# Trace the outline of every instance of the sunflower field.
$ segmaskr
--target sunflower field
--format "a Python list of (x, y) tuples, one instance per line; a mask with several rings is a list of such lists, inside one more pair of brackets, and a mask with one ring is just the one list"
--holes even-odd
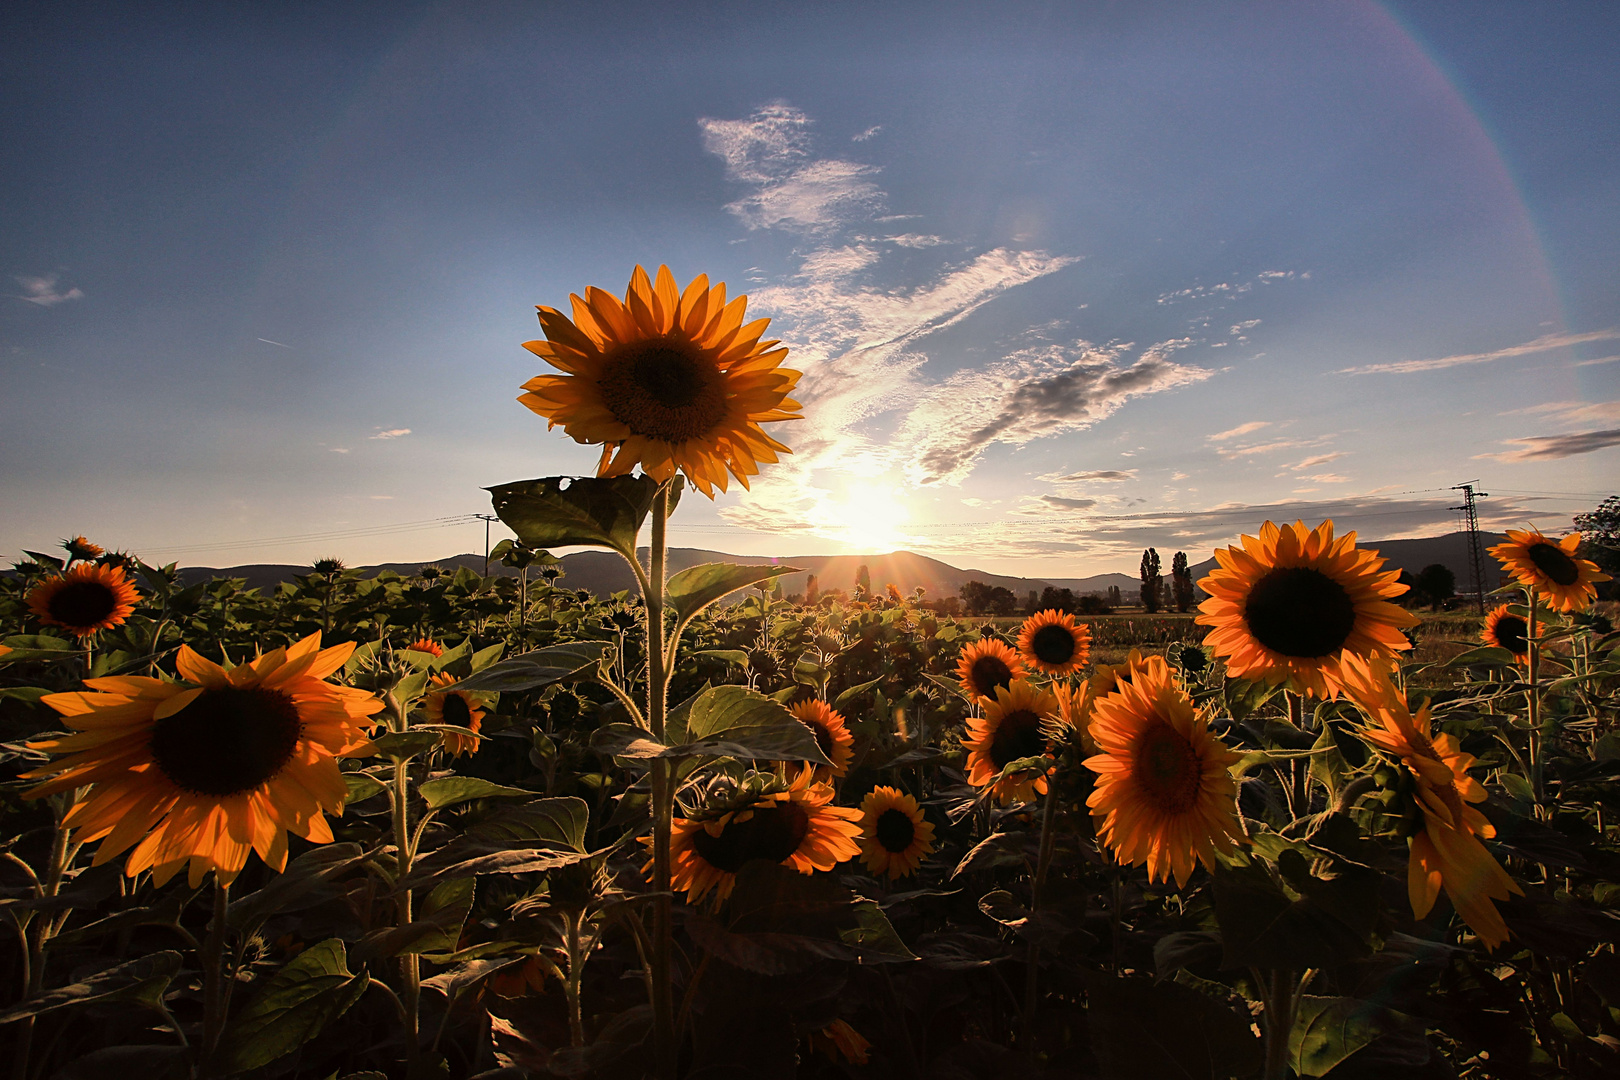
[[(636, 270), (623, 297), (597, 289), (538, 315), (545, 338), (525, 346), (555, 369), (525, 383), (522, 404), (602, 453), (598, 476), (544, 478), (491, 488), (495, 511), (517, 536), (495, 552), (517, 575), (357, 573), (330, 559), (274, 590), (200, 581), (75, 537), (0, 576), (0, 908), (0, 1036), (13, 1080), (128, 1078), (946, 1078), (1614, 1077), (1620, 1065), (1620, 650), (1580, 537), (1514, 531), (1493, 553), (1512, 576), (1472, 647), (1420, 660), (1397, 572), (1332, 524), (1264, 524), (1217, 556), (1194, 627), (1159, 619), (1142, 629), (1045, 610), (1012, 627), (949, 619), (893, 591), (791, 604), (772, 585), (795, 567), (712, 564), (666, 573), (667, 526), (680, 501), (742, 484), (790, 450), (760, 427), (799, 417), (786, 351), (723, 285)], [(634, 569), (639, 590), (604, 599), (562, 586), (552, 551), (583, 547), (615, 551)]]

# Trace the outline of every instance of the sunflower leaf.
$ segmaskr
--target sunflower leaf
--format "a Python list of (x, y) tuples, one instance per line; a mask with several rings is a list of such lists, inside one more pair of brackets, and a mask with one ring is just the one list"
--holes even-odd
[(575, 641), (534, 650), (491, 664), (452, 686), (441, 688), (491, 692), (510, 692), (530, 690), (581, 678), (590, 678), (596, 668), (606, 660), (614, 648), (610, 643), (598, 641)]
[[(684, 738), (685, 744), (671, 748), (658, 756), (669, 757), (703, 755), (749, 757), (759, 760), (808, 761), (817, 764), (832, 764), (820, 748), (813, 732), (793, 717), (784, 705), (746, 687), (730, 685), (709, 688), (699, 695), (685, 715), (684, 731), (670, 736)], [(719, 748), (724, 743), (737, 743), (748, 754)]]
[(272, 878), (265, 887), (231, 902), (227, 912), (227, 920), (230, 926), (237, 929), (253, 926), (256, 922), (290, 909), (292, 904), (330, 878), (363, 861), (365, 854), (359, 843), (345, 842), (323, 845), (312, 849), (292, 860), (283, 873)]
[(538, 872), (577, 863), (592, 856), (585, 846), (585, 832), (589, 817), (589, 804), (576, 797), (540, 798), (526, 804), (505, 807), (474, 825), (442, 847), (420, 858), (410, 876), (396, 887), (413, 887), (450, 875), (465, 877), (488, 873)]
[(473, 876), (457, 876), (438, 884), (428, 896), (421, 910), (421, 915), (404, 926), (385, 927), (368, 934), (355, 945), (356, 958), (381, 959), (406, 954), (449, 951), (454, 949), (473, 904), (476, 880)]
[(425, 752), (438, 745), (441, 737), (438, 733), (418, 730), (389, 732), (372, 741), (371, 752), (378, 755), (403, 760)]
[[(1322, 997), (1307, 995), (1300, 998), (1294, 1026), (1289, 1039), (1290, 1061), (1300, 1077), (1322, 1077), (1338, 1064), (1377, 1040), (1415, 1027), (1407, 1016), (1368, 1001), (1346, 997)], [(1416, 1066), (1425, 1064), (1431, 1055), (1427, 1041), (1418, 1030), (1416, 1040), (1390, 1038), (1388, 1048), (1406, 1059), (1398, 1063)], [(1388, 1065), (1398, 1064), (1385, 1055), (1380, 1058)]]
[[(612, 477), (549, 477), (490, 487), (495, 512), (526, 546), (540, 548), (581, 546), (613, 549), (629, 561), (635, 561), (637, 537), (652, 507), (660, 483), (646, 475)], [(676, 500), (679, 485), (671, 493), (671, 511)]]
[(1444, 663), (1444, 667), (1449, 668), (1470, 667), (1495, 667), (1516, 668), (1518, 665), (1513, 653), (1502, 647), (1482, 646), (1464, 652)]
[(358, 803), (386, 791), (386, 785), (369, 774), (363, 773), (344, 773), (344, 779), (347, 790), (346, 804)]
[(231, 1024), (225, 1037), (224, 1058), (229, 1072), (243, 1072), (269, 1064), (317, 1036), (331, 1021), (337, 1019), (359, 1000), (370, 981), (366, 974), (350, 974), (343, 942), (333, 937), (306, 949), (276, 973)]
[(668, 604), (676, 614), (678, 626), (683, 625), (704, 609), (732, 592), (787, 574), (801, 572), (797, 567), (765, 565), (749, 566), (724, 563), (710, 563), (689, 568), (670, 577), (666, 585)]
[(1241, 1017), (1223, 1003), (1178, 983), (1089, 973), (1084, 978), (1088, 996), (1091, 1045), (1104, 1075), (1129, 1080), (1154, 1080), (1167, 1076), (1214, 1079), (1256, 1073), (1264, 1062), (1261, 1041), (1250, 1032), (1248, 1017)]
[(78, 982), (48, 990), (0, 1014), (0, 1025), (74, 1005), (132, 1000), (154, 1008), (161, 1005), (163, 994), (172, 978), (179, 972), (183, 959), (180, 953), (164, 950), (104, 970)]
[(529, 790), (501, 785), (477, 777), (461, 776), (451, 776), (424, 782), (417, 788), (431, 810), (442, 809), (475, 799), (494, 798), (532, 798), (536, 793)]

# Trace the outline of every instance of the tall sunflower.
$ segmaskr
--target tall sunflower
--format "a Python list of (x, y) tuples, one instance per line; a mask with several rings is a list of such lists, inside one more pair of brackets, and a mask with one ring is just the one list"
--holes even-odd
[(121, 567), (80, 562), (63, 573), (46, 579), (33, 587), (25, 598), (30, 610), (44, 625), (61, 627), (81, 639), (122, 624), (134, 610), (140, 595)]
[(1582, 536), (1575, 532), (1557, 540), (1544, 536), (1538, 529), (1524, 531), (1508, 530), (1508, 541), (1488, 549), (1515, 578), (1520, 585), (1533, 589), (1556, 611), (1567, 613), (1583, 610), (1596, 599), (1595, 583), (1611, 580), (1595, 563), (1576, 556)]
[(1510, 612), (1510, 605), (1504, 604), (1496, 607), (1487, 614), (1482, 631), (1482, 637), (1486, 645), (1509, 650), (1521, 663), (1528, 662), (1529, 647), (1527, 618)]
[(1025, 672), (1018, 654), (1000, 640), (992, 637), (983, 637), (963, 650), (958, 661), (957, 674), (966, 695), (976, 704), (993, 700), (998, 688), (1005, 687), (1024, 676)]
[(1185, 886), (1196, 861), (1211, 869), (1217, 852), (1228, 853), (1244, 838), (1236, 815), (1236, 784), (1228, 771), (1240, 758), (1209, 730), (1207, 719), (1198, 715), (1189, 696), (1176, 686), (1167, 665), (1139, 669), (1096, 702), (1090, 730), (1100, 752), (1083, 763), (1099, 776), (1087, 803), (1098, 822), (1097, 837), (1111, 848), (1121, 865), (1147, 864), (1151, 881), (1175, 879), (1179, 888)]
[(85, 680), (90, 692), (55, 693), (41, 699), (62, 716), (75, 733), (29, 745), (58, 756), (25, 776), (50, 778), (26, 792), (29, 799), (86, 786), (91, 790), (64, 818), (82, 842), (101, 840), (93, 864), (102, 865), (134, 845), (125, 870), (129, 876), (150, 868), (159, 886), (189, 862), (190, 885), (197, 887), (211, 868), (225, 884), (237, 877), (251, 850), (278, 872), (286, 865), (288, 832), (320, 844), (334, 839), (323, 813), (341, 813), (347, 791), (336, 759), (366, 747), (367, 718), (383, 704), (363, 691), (325, 682), (355, 651), (353, 642), (321, 650), (318, 633), (227, 671), (182, 645), (175, 664), (183, 682), (129, 676)]
[[(452, 689), (430, 692), (425, 696), (424, 705), (428, 723), (453, 725), (477, 732), (481, 730), (481, 721), (485, 714), (483, 703), (478, 696), (466, 691)], [(445, 732), (440, 743), (451, 757), (474, 753), (482, 740), (476, 736), (469, 736), (454, 732)], [(431, 687), (446, 687), (458, 681), (454, 676), (440, 673), (428, 680)]]
[(915, 873), (923, 860), (934, 850), (934, 826), (925, 820), (915, 798), (889, 786), (878, 786), (866, 796), (862, 803), (860, 844), (863, 861), (873, 874), (887, 874), (892, 880)]
[(1018, 651), (1026, 667), (1053, 677), (1067, 676), (1083, 667), (1090, 655), (1091, 632), (1089, 626), (1077, 623), (1071, 614), (1049, 608), (1030, 617), (1022, 624), (1018, 640)]
[(831, 766), (819, 765), (815, 771), (815, 780), (824, 781), (846, 775), (852, 755), (853, 734), (849, 731), (845, 717), (822, 700), (811, 698), (790, 707), (789, 711), (795, 718), (811, 729), (823, 754), (832, 762)]
[(749, 861), (760, 859), (791, 866), (803, 874), (827, 870), (859, 854), (860, 811), (829, 805), (834, 794), (829, 784), (813, 782), (813, 770), (807, 767), (801, 771), (788, 790), (771, 794), (711, 820), (673, 819), (671, 840), (672, 886), (687, 893), (689, 902), (698, 903), (713, 889), (719, 901), (728, 897), (735, 885), (737, 871)]
[(1000, 803), (1028, 800), (1047, 791), (1045, 775), (1031, 777), (1027, 772), (1001, 779), (1002, 770), (1011, 762), (1044, 754), (1047, 748), (1041, 729), (1043, 723), (1059, 717), (1058, 701), (1051, 691), (1036, 687), (1024, 679), (1017, 679), (1008, 686), (995, 688), (995, 699), (984, 704), (982, 716), (971, 718), (963, 745), (968, 751), (968, 780), (976, 787), (993, 786), (993, 793)]
[(1493, 902), (1523, 892), (1480, 841), (1495, 835), (1494, 826), (1472, 805), (1486, 800), (1486, 789), (1467, 772), (1477, 759), (1461, 751), (1455, 737), (1432, 733), (1428, 702), (1413, 715), (1404, 694), (1392, 685), (1386, 663), (1353, 658), (1344, 666), (1346, 692), (1376, 725), (1362, 732), (1364, 737), (1400, 760), (1414, 779), (1425, 827), (1409, 838), (1408, 891), (1415, 917), (1427, 916), (1443, 887), (1458, 913), (1490, 949), (1512, 936)]
[(700, 275), (681, 292), (667, 266), (660, 266), (654, 281), (637, 265), (623, 301), (606, 291), (588, 287), (584, 298), (572, 294), (573, 320), (548, 306), (537, 308), (546, 340), (526, 342), (524, 347), (564, 373), (539, 375), (525, 383), (520, 402), (580, 443), (603, 445), (598, 476), (626, 475), (635, 467), (662, 482), (682, 471), (707, 496), (728, 489), (727, 470), (746, 488), (761, 462), (774, 462), (790, 449), (766, 435), (760, 424), (799, 418), (799, 405), (789, 397), (801, 373), (780, 366), (789, 351), (774, 340), (761, 340), (768, 318), (745, 323), (746, 296), (726, 302), (726, 287)]
[(1219, 567), (1198, 584), (1211, 595), (1201, 606), (1196, 622), (1213, 628), (1206, 639), (1232, 675), (1271, 682), (1291, 681), (1298, 690), (1321, 697), (1335, 697), (1341, 688), (1340, 663), (1346, 655), (1388, 656), (1411, 647), (1401, 629), (1418, 625), (1418, 618), (1386, 600), (1406, 591), (1398, 582), (1399, 571), (1383, 571), (1384, 560), (1375, 552), (1356, 549), (1354, 531), (1335, 540), (1331, 519), (1312, 531), (1301, 522), (1280, 527), (1268, 520), (1258, 537), (1242, 536), (1242, 546), (1216, 550)]

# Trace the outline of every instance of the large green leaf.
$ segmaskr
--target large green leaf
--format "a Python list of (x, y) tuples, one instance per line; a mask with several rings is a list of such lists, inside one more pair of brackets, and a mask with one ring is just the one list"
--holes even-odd
[(1224, 681), (1223, 696), (1229, 712), (1233, 719), (1240, 722), (1252, 714), (1282, 689), (1281, 685), (1229, 676)]
[(471, 827), (444, 846), (421, 858), (404, 884), (413, 886), (445, 876), (468, 877), (485, 873), (537, 872), (573, 864), (588, 858), (584, 836), (589, 819), (589, 804), (576, 797), (542, 798), (519, 806), (506, 807)]
[[(1291, 844), (1276, 852), (1276, 874), (1260, 860), (1217, 869), (1214, 875), (1215, 910), (1222, 936), (1225, 968), (1257, 967), (1275, 969), (1327, 968), (1371, 954), (1369, 941), (1380, 915), (1380, 875), (1375, 870), (1310, 849)], [(1274, 835), (1268, 833), (1257, 840), (1271, 840)]]
[(1517, 668), (1517, 661), (1513, 653), (1503, 647), (1481, 646), (1464, 652), (1445, 662), (1443, 666), (1448, 668), (1471, 667)]
[(311, 849), (291, 861), (283, 873), (275, 877), (264, 887), (231, 902), (227, 912), (227, 921), (234, 928), (252, 927), (256, 923), (286, 910), (328, 879), (364, 861), (365, 854), (361, 846), (355, 843), (334, 843)]
[(501, 785), (477, 777), (459, 776), (450, 776), (421, 783), (418, 789), (430, 809), (438, 810), (476, 799), (493, 798), (533, 798), (536, 793), (529, 790)]
[(1249, 1019), (1205, 995), (1175, 982), (1155, 982), (1144, 978), (1113, 978), (1095, 972), (1085, 975), (1091, 1044), (1103, 1074), (1113, 1080), (1224, 1080), (1256, 1073), (1263, 1063), (1261, 1041), (1251, 1033)]
[(746, 687), (731, 684), (708, 688), (670, 714), (666, 727), (667, 745), (661, 746), (643, 734), (625, 739), (625, 749), (611, 749), (616, 756), (638, 758), (734, 757), (747, 760), (804, 761), (830, 765), (810, 728), (796, 720), (781, 703)]
[(222, 1048), (227, 1071), (234, 1073), (259, 1068), (292, 1051), (320, 1033), (331, 1022), (347, 1011), (363, 994), (370, 980), (365, 973), (350, 974), (343, 942), (333, 937), (307, 948), (274, 975), (228, 1027)]
[(74, 983), (48, 990), (0, 1014), (0, 1026), (30, 1016), (35, 1016), (68, 1006), (117, 1001), (135, 1001), (153, 1008), (159, 1007), (170, 980), (179, 972), (182, 962), (181, 953), (164, 950), (107, 969)]
[(575, 641), (534, 650), (490, 665), (451, 687), (470, 691), (503, 692), (531, 690), (576, 678), (589, 678), (614, 647), (607, 642), (591, 641)]
[(431, 892), (422, 905), (419, 915), (406, 925), (381, 928), (365, 936), (355, 947), (356, 958), (373, 959), (430, 952), (448, 952), (455, 948), (474, 901), (475, 879), (471, 877), (456, 877), (441, 883)]
[[(637, 537), (653, 503), (659, 484), (649, 476), (624, 476), (610, 478), (550, 477), (490, 487), (495, 512), (527, 546), (539, 548), (579, 546), (611, 548), (630, 560), (635, 561)], [(678, 478), (670, 490), (670, 511), (678, 501), (681, 484)]]
[[(1301, 996), (1289, 1042), (1290, 1062), (1300, 1077), (1321, 1077), (1353, 1054), (1387, 1034), (1415, 1026), (1409, 1018), (1369, 1001), (1347, 997), (1321, 997)], [(1417, 1058), (1407, 1064), (1422, 1065), (1428, 1058), (1428, 1048), (1419, 1031), (1411, 1056)]]
[(684, 624), (705, 608), (737, 590), (787, 574), (799, 572), (801, 568), (769, 565), (748, 566), (724, 563), (711, 563), (689, 568), (670, 577), (666, 585), (668, 604), (676, 615), (678, 624)]

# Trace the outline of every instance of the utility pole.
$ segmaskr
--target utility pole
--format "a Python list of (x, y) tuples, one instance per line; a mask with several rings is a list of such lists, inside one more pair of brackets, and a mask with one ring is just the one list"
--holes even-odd
[(490, 546), (490, 526), (492, 522), (499, 519), (495, 515), (475, 514), (476, 518), (484, 521), (485, 525), (484, 577), (489, 576)]
[(1450, 509), (1464, 512), (1468, 537), (1470, 562), (1478, 612), (1481, 616), (1485, 614), (1485, 599), (1484, 562), (1479, 533), (1475, 502), (1477, 498), (1488, 497), (1488, 493), (1476, 491), (1474, 485), (1480, 481), (1477, 480), (1453, 486), (1452, 490), (1461, 490), (1464, 494), (1464, 505)]

